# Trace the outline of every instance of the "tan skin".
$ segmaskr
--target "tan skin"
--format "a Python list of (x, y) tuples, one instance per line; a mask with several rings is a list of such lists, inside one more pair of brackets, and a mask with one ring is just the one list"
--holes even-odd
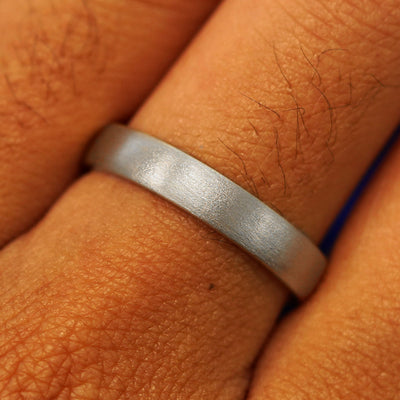
[(254, 260), (194, 218), (147, 191), (114, 176), (92, 172), (77, 177), (82, 153), (96, 130), (108, 122), (135, 114), (130, 124), (183, 149), (248, 189), (318, 242), (364, 171), (400, 120), (400, 9), (398, 0), (328, 1), (322, 0), (226, 0), (189, 42), (218, 2), (171, 0), (30, 2), (6, 0), (0, 3), (0, 64), (2, 75), (0, 82), (0, 241), (0, 399), (7, 399), (302, 399), (398, 399), (400, 370), (399, 319), (400, 149), (397, 145), (350, 220), (334, 252), (325, 278), (313, 295), (277, 325), (276, 320), (290, 294), (284, 286)]

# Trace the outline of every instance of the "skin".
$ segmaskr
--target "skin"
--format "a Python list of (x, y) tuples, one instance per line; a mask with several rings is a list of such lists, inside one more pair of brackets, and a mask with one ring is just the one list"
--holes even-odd
[(399, 399), (400, 350), (400, 327), (398, 291), (400, 284), (398, 237), (400, 233), (399, 185), (394, 184), (400, 180), (400, 146), (397, 144), (350, 220), (334, 252), (327, 275), (310, 301), (283, 321), (261, 359), (249, 397), (252, 400), (283, 399)]
[[(36, 226), (4, 247), (0, 255), (0, 350), (0, 393), (2, 399), (244, 399), (249, 388), (249, 399), (346, 398), (392, 398), (396, 397), (399, 367), (396, 363), (398, 266), (397, 236), (399, 215), (398, 200), (398, 157), (394, 155), (379, 176), (349, 225), (334, 254), (329, 271), (317, 292), (278, 326), (274, 324), (290, 293), (264, 267), (194, 218), (147, 191), (111, 175), (91, 171), (75, 181)], [(399, 120), (400, 15), (397, 1), (364, 1), (361, 7), (351, 1), (227, 1), (222, 4), (130, 122), (132, 126), (158, 137), (197, 157), (258, 196), (318, 242), (348, 195)], [(22, 183), (33, 174), (46, 182), (53, 173), (71, 176), (94, 128), (74, 137), (73, 146), (55, 139), (55, 131), (37, 119), (37, 128), (48, 146), (62, 142), (55, 161), (70, 153), (73, 167), (49, 163), (45, 169), (41, 168), (49, 156), (46, 151), (34, 153), (21, 172), (4, 174), (8, 198), (26, 200), (20, 193), (28, 193), (43, 212), (55, 196), (40, 194)], [(80, 102), (92, 104), (90, 95), (98, 99), (97, 107), (105, 106), (107, 90), (99, 98), (93, 88), (98, 79), (92, 78), (92, 88), (76, 82), (78, 93), (88, 92), (86, 100), (70, 100), (80, 120), (87, 113)], [(141, 59), (133, 49), (121, 67), (126, 72)], [(17, 158), (5, 151), (4, 171), (12, 171)], [(66, 104), (60, 101), (48, 111), (66, 118)], [(34, 219), (27, 208), (27, 216), (14, 232), (29, 228)], [(17, 113), (22, 105), (9, 95), (8, 113)], [(6, 200), (0, 210), (5, 215), (12, 215), (14, 203)], [(31, 131), (21, 127), (13, 140), (23, 141)], [(117, 98), (126, 91), (114, 86), (111, 92)], [(251, 379), (256, 358), (261, 356), (252, 384)], [(160, 70), (146, 84), (148, 89), (160, 75)], [(377, 237), (386, 237), (381, 246), (373, 247)], [(180, 2), (159, 2), (172, 9)], [(108, 113), (98, 126), (116, 117)], [(143, 93), (124, 108), (139, 103)], [(19, 90), (30, 92), (27, 83)], [(92, 114), (104, 114), (98, 107)], [(74, 119), (69, 130), (76, 131)], [(382, 268), (389, 270), (382, 278)]]
[(128, 118), (142, 102), (218, 2), (214, 0), (193, 0), (190, 6), (184, 0), (134, 1), (81, 1), (67, 0), (62, 2), (13, 0), (0, 2), (0, 23), (4, 30), (0, 39), (0, 128), (1, 132), (0, 151), (0, 182), (0, 247), (34, 224), (77, 175), (82, 154), (93, 133), (109, 122)]

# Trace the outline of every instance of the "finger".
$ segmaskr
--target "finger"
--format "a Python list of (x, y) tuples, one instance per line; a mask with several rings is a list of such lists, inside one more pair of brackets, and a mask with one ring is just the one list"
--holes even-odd
[[(400, 79), (397, 66), (400, 37), (394, 27), (400, 22), (391, 1), (386, 1), (378, 13), (373, 2), (366, 1), (366, 10), (354, 10), (346, 0), (336, 11), (324, 2), (275, 2), (242, 9), (239, 0), (225, 10), (226, 19), (235, 29), (223, 31), (215, 18), (211, 26), (215, 31), (220, 29), (218, 41), (204, 32), (183, 58), (133, 121), (133, 126), (168, 141), (212, 166), (279, 210), (288, 219), (316, 240), (320, 238), (369, 163), (396, 126), (400, 116), (398, 111)], [(372, 29), (387, 17), (391, 23), (381, 31)], [(253, 18), (257, 11), (265, 17)], [(292, 9), (296, 10), (296, 19), (292, 14)]]
[(398, 143), (390, 158), (377, 176), (351, 219), (336, 248), (327, 276), (310, 302), (285, 320), (275, 333), (258, 367), (250, 399), (348, 399), (396, 399), (399, 393), (400, 357), (399, 293), (400, 283), (399, 265), (400, 259), (399, 245), (400, 225), (400, 143)]
[[(54, 357), (61, 355), (58, 362), (68, 355), (68, 375), (73, 382), (71, 391), (74, 395), (84, 388), (110, 395), (123, 389), (127, 398), (141, 395), (145, 398), (242, 398), (247, 386), (252, 364), (287, 295), (284, 286), (239, 250), (205, 228), (194, 219), (140, 188), (108, 175), (92, 173), (76, 184), (36, 229), (7, 248), (3, 256), (3, 303), (9, 304), (9, 312), (2, 317), (16, 321), (6, 335), (3, 362), (18, 363), (19, 372), (7, 374), (8, 390), (22, 390), (38, 382), (42, 390), (48, 390)], [(372, 13), (373, 2), (366, 3), (367, 8), (350, 14), (327, 3), (316, 2), (312, 12), (302, 3), (245, 3), (233, 0), (225, 3), (213, 19), (134, 120), (134, 126), (162, 138), (194, 155), (253, 192), (317, 240), (364, 169), (398, 120), (399, 91), (396, 85), (399, 61), (393, 49), (398, 43), (396, 26), (399, 22), (388, 2)], [(41, 372), (43, 378), (21, 384), (20, 376), (40, 376), (33, 363), (15, 361), (35, 354), (48, 365)], [(24, 325), (23, 351), (10, 335)], [(51, 379), (53, 387), (65, 391), (65, 375), (61, 374)], [(299, 20), (292, 20), (284, 7), (295, 10)], [(325, 31), (334, 18), (340, 18), (344, 21)], [(30, 317), (12, 318), (22, 308)], [(42, 344), (50, 341), (55, 346), (44, 349)], [(370, 26), (384, 26), (384, 34)], [(65, 320), (77, 321), (65, 329)], [(323, 30), (325, 39), (312, 33)], [(356, 27), (351, 19), (356, 16), (360, 22)], [(100, 382), (113, 382), (112, 388)]]
[(112, 120), (126, 118), (141, 102), (217, 2), (213, 0), (186, 2), (182, 0), (140, 1), (72, 1), (54, 2), (46, 0), (32, 2), (8, 0), (0, 3), (0, 23), (2, 30), (0, 41), (0, 175), (0, 246), (31, 226), (61, 192), (76, 173), (82, 150), (95, 130)]

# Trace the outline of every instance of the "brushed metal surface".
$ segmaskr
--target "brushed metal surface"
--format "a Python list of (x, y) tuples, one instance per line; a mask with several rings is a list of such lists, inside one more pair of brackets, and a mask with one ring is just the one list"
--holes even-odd
[(319, 280), (326, 266), (326, 259), (314, 243), (286, 220), (254, 196), (227, 178), (198, 160), (158, 139), (121, 125), (113, 124), (104, 128), (96, 138), (87, 155), (86, 162), (96, 170), (108, 172), (124, 177), (154, 192), (194, 215), (224, 235), (258, 260), (290, 288), (298, 298), (303, 299), (309, 295)]

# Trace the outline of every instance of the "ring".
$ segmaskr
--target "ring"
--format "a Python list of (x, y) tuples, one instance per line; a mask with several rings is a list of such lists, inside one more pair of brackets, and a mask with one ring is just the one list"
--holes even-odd
[(300, 299), (306, 298), (312, 291), (321, 277), (326, 265), (326, 259), (319, 249), (310, 239), (281, 216), (257, 198), (215, 170), (180, 150), (156, 138), (121, 125), (113, 124), (104, 128), (95, 139), (86, 157), (86, 163), (97, 170), (112, 173), (128, 179), (150, 190), (192, 214), (225, 236), (259, 261), (272, 272)]

